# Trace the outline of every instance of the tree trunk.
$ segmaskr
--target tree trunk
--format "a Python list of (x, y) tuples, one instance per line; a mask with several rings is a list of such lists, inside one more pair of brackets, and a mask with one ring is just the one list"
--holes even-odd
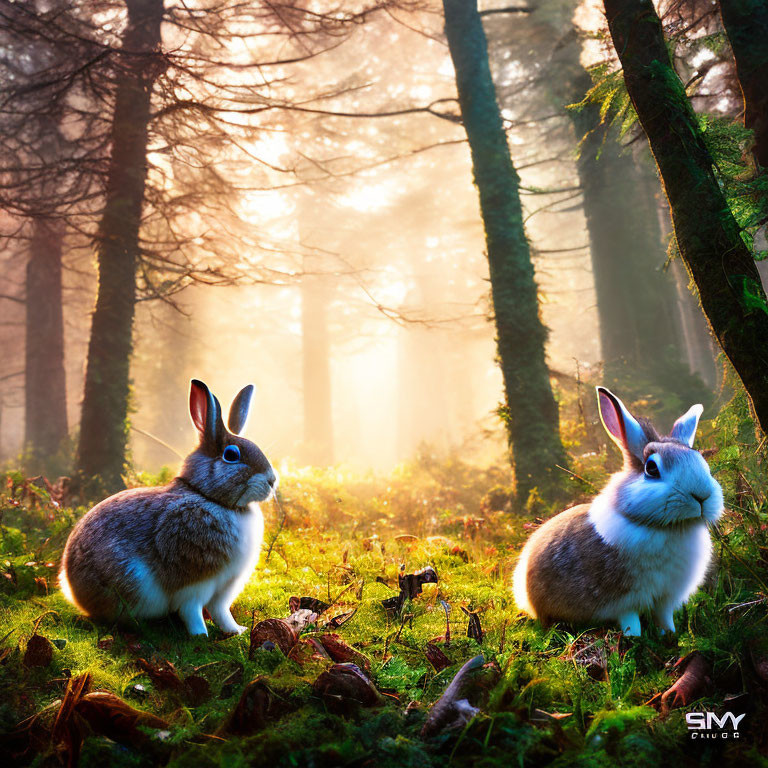
[(302, 325), (303, 412), (304, 416), (304, 459), (313, 466), (331, 466), (334, 462), (330, 358), (330, 349), (328, 329), (328, 287), (321, 276), (307, 274), (301, 280)]
[(651, 0), (603, 0), (614, 45), (622, 64), (627, 90), (646, 134), (659, 169), (670, 206), (676, 240), (682, 257), (697, 287), (704, 311), (716, 337), (740, 377), (751, 400), (758, 423), (764, 432), (768, 427), (768, 307), (753, 257), (741, 238), (739, 228), (719, 187), (711, 156), (705, 144), (683, 85), (672, 66), (659, 19)]
[(768, 170), (768, 0), (720, 0), (721, 18), (733, 52), (738, 77), (744, 100), (744, 126), (754, 131), (753, 155), (758, 166)]
[(33, 473), (47, 471), (50, 461), (61, 449), (68, 432), (64, 348), (62, 296), (62, 225), (50, 219), (39, 217), (33, 220), (29, 256), (26, 271), (25, 410), (25, 422), (26, 472)]
[(564, 466), (565, 454), (560, 438), (558, 407), (553, 395), (545, 355), (546, 330), (540, 318), (536, 283), (523, 223), (519, 192), (519, 179), (511, 159), (489, 66), (486, 39), (475, 0), (443, 0), (446, 36), (455, 71), (460, 108), (471, 151), (475, 183), (478, 189), (485, 232), (497, 337), (497, 348), (505, 386), (507, 430), (519, 501), (525, 502), (534, 487), (545, 496), (556, 494), (561, 484), (561, 472), (555, 465)]
[[(303, 404), (303, 422), (304, 426), (303, 457), (309, 464), (322, 467), (331, 466), (334, 462), (334, 443), (332, 409), (331, 369), (330, 364), (331, 354), (328, 327), (328, 307), (330, 302), (331, 288), (322, 272), (324, 261), (310, 250), (303, 256), (303, 269), (305, 273), (301, 281)], [(308, 192), (303, 192), (298, 203), (298, 223), (301, 245), (309, 249), (322, 244), (313, 242), (313, 235), (309, 227), (317, 213)]]
[(163, 0), (126, 0), (128, 21), (122, 45), (126, 52), (116, 76), (116, 89), (105, 206), (101, 220), (98, 245), (98, 291), (89, 344), (78, 456), (78, 471), (85, 482), (97, 477), (106, 491), (122, 488), (126, 456), (130, 361), (132, 350), (132, 333), (136, 299), (136, 272), (139, 253), (139, 234), (147, 170), (146, 157), (152, 88), (160, 70), (157, 52), (161, 37)]
[[(605, 125), (601, 125), (597, 105), (590, 105), (580, 111), (570, 111), (578, 137), (584, 136), (577, 164), (589, 239), (596, 293), (601, 345), (607, 378), (612, 379), (626, 364), (640, 377), (654, 380), (656, 370), (668, 358), (663, 353), (666, 346), (679, 359), (680, 355), (677, 317), (674, 310), (674, 285), (662, 268), (665, 260), (657, 216), (648, 199), (645, 180), (631, 155), (623, 152), (617, 138)], [(648, 333), (649, 321), (658, 329), (664, 334)], [(589, 86), (588, 81), (581, 81), (581, 96)]]

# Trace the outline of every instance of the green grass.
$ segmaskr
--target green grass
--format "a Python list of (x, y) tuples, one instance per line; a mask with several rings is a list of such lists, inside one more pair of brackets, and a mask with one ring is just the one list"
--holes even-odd
[[(714, 577), (675, 617), (680, 630), (675, 638), (662, 638), (652, 629), (630, 641), (607, 629), (542, 628), (517, 612), (509, 586), (517, 552), (528, 531), (525, 518), (503, 510), (504, 494), (497, 489), (501, 471), (478, 472), (457, 462), (426, 459), (385, 479), (355, 477), (335, 471), (288, 472), (282, 496), (288, 518), (267, 562), (263, 559), (233, 609), (240, 624), (288, 615), (290, 596), (311, 596), (333, 604), (329, 616), (356, 607), (358, 612), (337, 633), (371, 660), (371, 679), (384, 696), (382, 705), (334, 715), (313, 689), (313, 682), (328, 663), (315, 659), (297, 663), (277, 651), (258, 651), (249, 659), (249, 636), (224, 637), (209, 622), (210, 639), (190, 639), (177, 619), (149, 622), (127, 631), (95, 624), (79, 616), (55, 587), (55, 575), (66, 534), (84, 509), (58, 509), (45, 498), (22, 498), (18, 475), (9, 475), (0, 503), (3, 515), (0, 563), (0, 654), (0, 725), (4, 733), (62, 697), (68, 678), (91, 672), (94, 688), (112, 691), (133, 706), (160, 715), (171, 724), (153, 748), (117, 744), (94, 732), (85, 739), (80, 765), (144, 765), (164, 761), (176, 766), (529, 766), (615, 766), (767, 764), (766, 685), (756, 672), (756, 661), (768, 655), (764, 594), (768, 556), (768, 507), (754, 480), (731, 500), (739, 506), (726, 517), (716, 546), (720, 561)], [(689, 737), (682, 709), (662, 718), (644, 703), (673, 682), (667, 666), (692, 649), (705, 653), (714, 671), (709, 697), (685, 709), (723, 711), (725, 696), (739, 694), (748, 712), (740, 740), (694, 743)], [(481, 712), (463, 727), (423, 740), (419, 734), (427, 713), (463, 663), (479, 653), (498, 666), (479, 674), (467, 696)], [(202, 734), (214, 734), (235, 706), (246, 682), (263, 675), (280, 705), (261, 728), (246, 736), (201, 740)], [(209, 681), (211, 696), (195, 707), (182, 694), (159, 688), (138, 666), (138, 658), (172, 661), (181, 677), (197, 674)], [(440, 580), (404, 607), (406, 620), (388, 618), (380, 601), (395, 594), (399, 566), (410, 572), (432, 564)], [(21, 661), (34, 630), (57, 643), (50, 666), (28, 668)], [(425, 643), (445, 634), (443, 600), (450, 605), (451, 643), (440, 643), (452, 666), (437, 673), (425, 656)], [(11, 759), (17, 764), (54, 765), (63, 757), (44, 739)], [(460, 606), (478, 610), (484, 634), (482, 645), (467, 637), (467, 617)], [(598, 674), (573, 657), (586, 646), (604, 659), (605, 672)], [(242, 668), (242, 681), (221, 694), (225, 679)], [(267, 543), (276, 529), (277, 511), (269, 505)], [(568, 713), (565, 719), (548, 718), (545, 713)]]

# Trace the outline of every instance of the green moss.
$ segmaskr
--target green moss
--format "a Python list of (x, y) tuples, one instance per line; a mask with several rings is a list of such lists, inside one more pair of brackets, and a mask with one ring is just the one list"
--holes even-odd
[[(483, 508), (484, 490), (503, 479), (491, 469), (477, 478), (454, 459), (425, 458), (385, 479), (358, 477), (336, 470), (285, 475), (284, 503), (289, 519), (268, 563), (262, 562), (233, 608), (240, 623), (287, 614), (290, 595), (311, 595), (327, 601), (341, 594), (339, 608), (357, 606), (357, 613), (338, 633), (371, 661), (371, 678), (385, 695), (384, 705), (341, 717), (328, 711), (311, 687), (323, 664), (300, 665), (276, 651), (260, 651), (248, 660), (248, 637), (223, 638), (213, 627), (209, 640), (189, 639), (177, 619), (147, 622), (131, 635), (82, 619), (53, 586), (54, 568), (48, 568), (49, 594), (7, 579), (0, 597), (0, 648), (11, 649), (0, 669), (0, 724), (5, 731), (61, 697), (67, 676), (91, 672), (95, 685), (169, 720), (170, 732), (158, 748), (172, 766), (378, 765), (383, 766), (634, 765), (646, 767), (667, 765), (667, 755), (686, 755), (687, 730), (679, 712), (662, 720), (643, 704), (671, 683), (664, 663), (694, 648), (708, 654), (717, 685), (703, 707), (718, 708), (725, 695), (755, 683), (750, 660), (765, 636), (766, 606), (759, 602), (765, 573), (761, 558), (768, 545), (768, 509), (765, 478), (742, 398), (737, 397), (704, 432), (722, 448), (713, 461), (734, 510), (721, 527), (717, 576), (676, 615), (681, 632), (673, 642), (651, 632), (616, 649), (614, 639), (598, 632), (595, 646), (604, 652), (606, 675), (598, 680), (572, 658), (570, 646), (583, 641), (567, 627), (544, 628), (518, 615), (509, 587), (516, 546), (527, 534), (523, 519)], [(47, 562), (55, 562), (77, 511), (26, 506), (6, 493), (0, 500), (4, 516), (2, 560), (32, 559), (45, 541)], [(418, 736), (429, 705), (439, 698), (462, 663), (479, 652), (498, 663), (502, 675), (492, 680), (490, 671), (468, 695), (482, 711), (467, 727), (425, 741)], [(281, 703), (281, 714), (251, 736), (195, 743), (217, 730), (235, 705), (246, 682), (261, 674)], [(212, 697), (192, 708), (180, 693), (159, 688), (137, 665), (137, 657), (169, 659), (183, 678), (196, 672), (208, 679)], [(401, 562), (411, 571), (432, 563), (441, 578), (405, 607), (411, 619), (388, 619), (380, 600), (392, 595)], [(96, 764), (124, 766), (147, 764), (146, 753), (93, 735), (85, 740), (83, 758)], [(49, 667), (27, 669), (21, 660), (33, 631), (60, 642)], [(442, 646), (451, 666), (437, 673), (424, 655), (425, 643), (446, 633), (442, 599), (451, 606), (451, 643)], [(461, 604), (478, 610), (485, 637), (481, 645), (466, 636), (467, 625)], [(244, 681), (222, 693), (223, 682), (241, 667)], [(546, 723), (535, 711), (571, 714), (567, 719)], [(745, 762), (752, 746), (747, 738), (733, 749)], [(487, 523), (478, 530), (460, 521), (484, 515)], [(397, 534), (417, 531), (417, 539), (397, 539)]]

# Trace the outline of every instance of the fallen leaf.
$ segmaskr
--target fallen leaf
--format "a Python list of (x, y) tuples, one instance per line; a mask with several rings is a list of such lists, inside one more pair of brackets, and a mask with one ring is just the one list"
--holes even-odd
[(138, 658), (137, 664), (141, 670), (147, 674), (158, 689), (180, 691), (183, 689), (183, 683), (171, 661), (163, 660), (153, 660), (151, 663), (143, 658)]
[(444, 652), (435, 644), (431, 642), (428, 642), (425, 647), (425, 656), (436, 672), (439, 672), (451, 665), (450, 661)]
[(273, 695), (266, 682), (266, 677), (260, 676), (249, 682), (243, 691), (240, 698), (230, 714), (219, 730), (219, 734), (247, 735), (253, 733), (265, 727), (272, 703)]
[(75, 709), (77, 713), (85, 719), (94, 731), (119, 743), (132, 746), (146, 741), (148, 737), (139, 730), (139, 726), (155, 729), (166, 729), (170, 726), (166, 721), (150, 713), (135, 709), (114, 694), (104, 691), (94, 691), (83, 696), (77, 703)]
[(295, 644), (288, 654), (288, 658), (303, 666), (311, 662), (330, 662), (332, 659), (323, 646), (318, 640), (312, 637), (303, 637)]
[(319, 640), (322, 646), (332, 660), (338, 663), (352, 662), (367, 673), (370, 672), (371, 664), (370, 659), (360, 652), (348, 644), (337, 634), (330, 633), (326, 633), (320, 636)]
[(289, 610), (293, 614), (300, 610), (308, 610), (317, 614), (320, 615), (330, 607), (330, 604), (313, 597), (300, 597), (292, 596), (289, 600)]
[(366, 675), (353, 663), (342, 663), (334, 665), (319, 676), (313, 686), (315, 693), (321, 697), (329, 711), (335, 714), (350, 715), (360, 706), (367, 707), (374, 706), (380, 702), (380, 695)]
[(471, 611), (465, 607), (461, 606), (462, 611), (469, 617), (467, 632), (467, 637), (475, 640), (478, 644), (482, 644), (483, 632), (478, 614), (476, 611)]
[(253, 658), (255, 651), (265, 642), (270, 642), (280, 649), (283, 654), (287, 656), (298, 640), (298, 634), (288, 623), (280, 619), (266, 619), (255, 625), (251, 632), (250, 639), (249, 658)]
[(326, 626), (330, 629), (338, 629), (350, 621), (355, 615), (358, 609), (356, 607), (349, 611), (337, 614), (329, 620)]
[(28, 667), (46, 667), (52, 662), (54, 645), (45, 637), (34, 633), (28, 642), (26, 650), (23, 659), (23, 664)]

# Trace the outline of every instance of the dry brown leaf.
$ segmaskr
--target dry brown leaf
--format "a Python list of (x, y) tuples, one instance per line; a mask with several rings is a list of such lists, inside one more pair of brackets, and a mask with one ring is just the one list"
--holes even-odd
[(298, 640), (298, 635), (292, 627), (281, 619), (266, 619), (255, 625), (251, 632), (250, 639), (249, 658), (253, 658), (254, 653), (265, 642), (272, 642), (286, 657)]
[(342, 663), (334, 665), (319, 676), (313, 686), (315, 693), (321, 697), (329, 710), (335, 714), (347, 715), (351, 714), (360, 706), (367, 707), (374, 706), (380, 702), (380, 695), (366, 675), (355, 664), (347, 663)]
[(35, 633), (28, 642), (26, 650), (23, 659), (23, 664), (28, 667), (46, 667), (52, 662), (54, 645), (44, 636)]
[(137, 664), (150, 678), (157, 688), (161, 690), (168, 690), (181, 691), (183, 688), (183, 683), (174, 666), (169, 660), (155, 659), (148, 661), (143, 658), (138, 658)]
[(429, 662), (438, 673), (452, 664), (444, 652), (433, 642), (428, 642), (425, 647), (425, 656)]
[(325, 633), (319, 637), (320, 642), (330, 658), (337, 663), (343, 663), (350, 662), (355, 664), (367, 673), (370, 672), (371, 663), (369, 658), (345, 642), (338, 634), (330, 633)]

